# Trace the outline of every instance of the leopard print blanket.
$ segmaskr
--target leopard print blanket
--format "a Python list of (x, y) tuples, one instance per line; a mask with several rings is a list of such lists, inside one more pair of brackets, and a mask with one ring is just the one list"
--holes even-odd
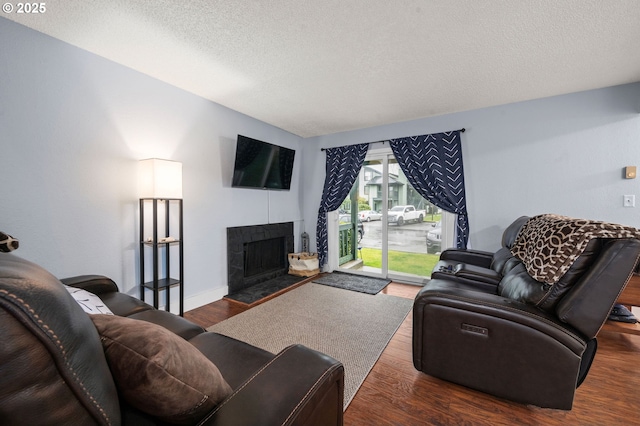
[(529, 275), (537, 281), (553, 285), (569, 270), (573, 263), (582, 253), (592, 238), (633, 238), (640, 239), (640, 230), (635, 228), (621, 225), (550, 214), (545, 214), (531, 217), (521, 229), (511, 249), (511, 253), (523, 262)]

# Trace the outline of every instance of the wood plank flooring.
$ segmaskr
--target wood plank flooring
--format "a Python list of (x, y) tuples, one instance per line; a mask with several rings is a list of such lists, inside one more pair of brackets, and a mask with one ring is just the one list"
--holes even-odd
[[(345, 412), (345, 426), (378, 425), (411, 426), (418, 425), (596, 425), (614, 424), (640, 425), (640, 336), (603, 331), (598, 335), (599, 348), (589, 374), (581, 387), (577, 390), (573, 409), (569, 411), (554, 410), (522, 405), (494, 397), (431, 377), (413, 368), (411, 347), (412, 317), (411, 312), (392, 339)], [(246, 306), (227, 300), (221, 300), (185, 313), (185, 318), (207, 327), (247, 310)], [(413, 299), (420, 287), (395, 283), (391, 283), (382, 293)]]

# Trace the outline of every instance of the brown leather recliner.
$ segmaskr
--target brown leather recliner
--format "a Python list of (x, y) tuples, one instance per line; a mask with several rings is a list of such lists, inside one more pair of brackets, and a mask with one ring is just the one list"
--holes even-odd
[[(122, 388), (113, 375), (113, 365), (108, 363), (99, 335), (90, 316), (79, 306), (60, 281), (39, 266), (11, 254), (0, 253), (0, 398), (0, 423), (7, 425), (37, 424), (42, 425), (145, 425), (166, 424), (155, 416), (138, 410), (122, 397)], [(155, 309), (139, 300), (119, 292), (115, 282), (103, 276), (84, 276), (63, 280), (67, 286), (84, 288), (99, 295), (114, 314), (138, 320), (133, 328), (150, 328), (145, 322), (159, 325), (172, 332), (173, 339), (194, 347), (216, 366), (230, 387), (230, 394), (215, 407), (193, 423), (208, 425), (341, 425), (343, 421), (343, 398), (344, 370), (342, 364), (330, 357), (300, 345), (294, 345), (274, 354), (225, 336), (206, 331), (181, 317)]]
[(575, 392), (586, 376), (597, 349), (596, 335), (606, 320), (611, 309), (635, 269), (640, 253), (640, 240), (633, 238), (598, 238), (590, 241), (582, 253), (556, 284), (549, 285), (532, 278), (521, 261), (508, 271), (492, 289), (488, 289), (486, 282), (463, 281), (446, 277), (430, 280), (415, 298), (413, 313), (413, 360), (415, 368), (436, 377), (513, 401), (550, 408), (571, 409)]
[(448, 249), (442, 252), (439, 260), (436, 264), (431, 275), (432, 279), (451, 279), (463, 283), (471, 283), (490, 291), (496, 287), (502, 278), (517, 262), (510, 250), (520, 230), (530, 217), (522, 215), (506, 228), (502, 236), (502, 247), (494, 253), (485, 251), (468, 249)]

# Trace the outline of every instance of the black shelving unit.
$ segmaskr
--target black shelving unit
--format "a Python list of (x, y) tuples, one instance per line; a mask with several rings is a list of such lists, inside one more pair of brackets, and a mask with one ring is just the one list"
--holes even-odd
[[(140, 203), (140, 300), (145, 301), (145, 289), (150, 289), (153, 293), (153, 307), (159, 308), (160, 291), (165, 291), (165, 310), (170, 311), (171, 288), (178, 287), (179, 293), (179, 315), (184, 316), (184, 278), (183, 261), (184, 257), (183, 240), (183, 199), (175, 199), (142, 198)], [(145, 207), (149, 203), (152, 207), (152, 237), (145, 238), (145, 232), (148, 228), (145, 224)], [(145, 263), (145, 254), (150, 251), (152, 256), (151, 281), (147, 273)], [(177, 251), (179, 257), (177, 273), (171, 270), (171, 256)], [(171, 218), (176, 209), (178, 216), (177, 220), (178, 236), (171, 235), (171, 231), (175, 231), (171, 225), (176, 225), (176, 221), (172, 222)], [(163, 225), (164, 231), (163, 236), (159, 231), (159, 226)], [(163, 205), (164, 217), (158, 218)], [(163, 241), (167, 237), (177, 238), (171, 241)]]

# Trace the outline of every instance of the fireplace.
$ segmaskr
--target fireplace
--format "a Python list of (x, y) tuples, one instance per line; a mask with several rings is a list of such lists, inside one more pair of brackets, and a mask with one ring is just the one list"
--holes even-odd
[(254, 285), (285, 275), (288, 271), (288, 265), (287, 254), (294, 251), (293, 221), (284, 223), (269, 224), (227, 228), (228, 283), (230, 294), (236, 293)]
[(248, 278), (278, 270), (283, 268), (283, 255), (286, 260), (286, 254), (284, 253), (286, 241), (285, 237), (278, 237), (262, 240), (248, 242), (244, 243), (244, 276)]

